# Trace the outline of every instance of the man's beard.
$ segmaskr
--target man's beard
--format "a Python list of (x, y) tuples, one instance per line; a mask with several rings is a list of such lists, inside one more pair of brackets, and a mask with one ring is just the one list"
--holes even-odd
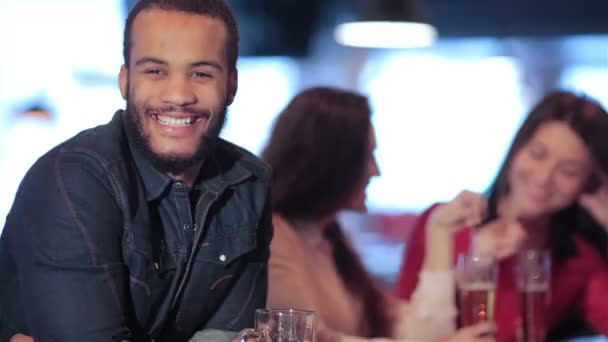
[(217, 112), (213, 115), (208, 111), (205, 113), (210, 121), (208, 130), (201, 138), (195, 151), (192, 155), (160, 154), (153, 151), (149, 135), (144, 132), (142, 122), (147, 110), (156, 110), (156, 108), (144, 108), (140, 114), (136, 108), (127, 96), (127, 110), (126, 130), (128, 135), (132, 136), (135, 143), (135, 148), (143, 154), (151, 163), (156, 169), (164, 173), (171, 173), (176, 174), (181, 173), (203, 161), (206, 155), (210, 152), (213, 141), (218, 137), (225, 123), (227, 114), (227, 106), (225, 105)]

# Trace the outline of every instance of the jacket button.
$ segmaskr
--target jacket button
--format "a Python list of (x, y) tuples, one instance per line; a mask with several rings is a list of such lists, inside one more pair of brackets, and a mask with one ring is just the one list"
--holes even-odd
[(219, 259), (221, 262), (225, 262), (226, 260), (226, 256), (222, 254), (223, 255), (220, 255)]
[(185, 224), (183, 227), (183, 229), (187, 231), (188, 230), (190, 229), (190, 225), (189, 224)]
[(157, 271), (158, 271), (160, 267), (158, 262), (154, 262), (153, 265), (154, 269)]

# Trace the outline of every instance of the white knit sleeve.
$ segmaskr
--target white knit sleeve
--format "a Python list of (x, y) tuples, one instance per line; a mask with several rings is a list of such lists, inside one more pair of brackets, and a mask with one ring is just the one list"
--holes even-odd
[(427, 341), (436, 340), (451, 335), (455, 330), (455, 320), (457, 316), (457, 312), (455, 298), (455, 283), (453, 271), (432, 272), (421, 271), (419, 281), (417, 287), (412, 295), (410, 302), (401, 301), (397, 308), (395, 318), (394, 336), (401, 339)]

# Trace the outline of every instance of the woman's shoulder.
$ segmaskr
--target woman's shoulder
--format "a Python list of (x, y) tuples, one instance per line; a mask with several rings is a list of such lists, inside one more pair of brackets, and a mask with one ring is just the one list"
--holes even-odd
[(424, 217), (425, 219), (429, 217), (431, 214), (433, 212), (440, 206), (446, 203), (444, 202), (436, 202), (432, 204), (423, 211), (420, 216), (422, 218)]
[(416, 222), (416, 227), (418, 227), (418, 230), (425, 227), (428, 220), (431, 215), (437, 208), (443, 204), (445, 204), (442, 202), (435, 202), (435, 203), (431, 205), (422, 211), (418, 217), (417, 221)]
[(590, 263), (602, 265), (606, 266), (606, 260), (595, 247), (581, 236), (577, 234), (573, 234), (572, 238), (574, 242), (577, 249), (577, 259), (585, 261), (586, 263)]
[(575, 254), (559, 262), (558, 272), (563, 272), (567, 273), (574, 272), (580, 274), (591, 274), (600, 271), (604, 272), (608, 270), (608, 264), (606, 260), (598, 250), (593, 245), (578, 234), (573, 234), (570, 236), (575, 248)]
[(279, 214), (273, 212), (272, 218), (274, 233), (273, 239), (297, 239), (298, 235), (293, 226), (288, 220)]
[(289, 229), (293, 230), (293, 228), (285, 218), (281, 215), (277, 213), (273, 213), (272, 216), (272, 220), (275, 230), (289, 230)]
[(272, 217), (274, 231), (273, 238), (271, 244), (271, 249), (276, 252), (276, 251), (281, 250), (292, 253), (296, 253), (301, 248), (302, 244), (302, 240), (291, 223), (281, 215), (275, 213)]

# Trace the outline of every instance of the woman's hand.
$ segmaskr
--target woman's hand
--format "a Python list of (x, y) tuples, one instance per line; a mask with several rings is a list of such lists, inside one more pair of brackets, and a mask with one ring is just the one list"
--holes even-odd
[(491, 322), (482, 322), (475, 325), (463, 328), (457, 331), (450, 336), (441, 340), (441, 342), (491, 342), (495, 341), (496, 329), (495, 323)]
[(474, 236), (472, 249), (473, 253), (484, 257), (491, 258), (498, 261), (509, 257), (517, 253), (524, 246), (528, 239), (528, 236), (523, 226), (516, 220), (500, 219), (487, 224), (476, 231)]
[(429, 218), (427, 223), (425, 249), (424, 270), (432, 272), (439, 272), (452, 270), (453, 266), (454, 233), (465, 226), (474, 226), (480, 223), (483, 219), (486, 213), (486, 200), (482, 195), (468, 191), (463, 191), (453, 200), (434, 209)]
[(451, 234), (463, 227), (467, 226), (471, 227), (477, 225), (482, 222), (486, 214), (487, 206), (487, 200), (483, 195), (465, 190), (451, 201), (441, 205), (433, 211), (427, 225), (429, 230), (438, 231), (443, 231)]

